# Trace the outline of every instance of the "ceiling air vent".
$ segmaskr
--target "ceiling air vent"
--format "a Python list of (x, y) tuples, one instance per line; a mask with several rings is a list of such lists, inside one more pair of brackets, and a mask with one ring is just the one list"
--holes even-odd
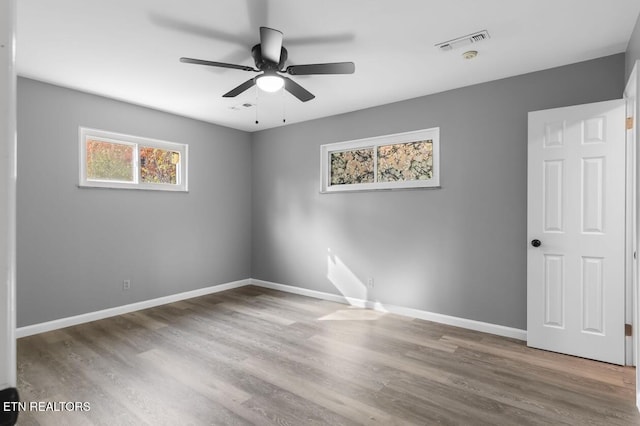
[(435, 45), (439, 50), (444, 52), (448, 51), (462, 47), (485, 40), (490, 38), (489, 34), (487, 30), (483, 30), (475, 33), (437, 44)]
[(247, 102), (245, 103), (244, 103), (236, 105), (229, 107), (229, 109), (234, 110), (241, 110), (253, 107), (255, 105)]

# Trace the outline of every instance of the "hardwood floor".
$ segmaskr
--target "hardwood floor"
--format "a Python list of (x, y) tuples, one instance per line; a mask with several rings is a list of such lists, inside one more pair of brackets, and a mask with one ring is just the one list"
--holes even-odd
[(23, 401), (54, 401), (90, 402), (90, 412), (21, 411), (18, 425), (222, 425), (393, 424), (536, 425), (540, 424), (601, 425), (640, 425), (640, 415), (635, 407), (634, 369), (616, 366), (527, 348), (523, 342), (424, 321), (353, 308), (334, 303), (250, 286), (20, 339), (18, 343), (18, 387)]

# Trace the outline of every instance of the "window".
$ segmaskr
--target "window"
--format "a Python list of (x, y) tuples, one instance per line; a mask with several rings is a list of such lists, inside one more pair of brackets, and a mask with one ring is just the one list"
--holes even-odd
[(80, 127), (80, 187), (94, 187), (140, 189), (174, 191), (187, 191), (187, 167), (188, 145), (156, 140)]
[(381, 189), (439, 187), (439, 127), (424, 130), (324, 145), (321, 146), (321, 192), (328, 192)]

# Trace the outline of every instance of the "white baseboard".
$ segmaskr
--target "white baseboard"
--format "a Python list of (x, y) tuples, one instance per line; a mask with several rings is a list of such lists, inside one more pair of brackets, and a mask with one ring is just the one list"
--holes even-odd
[(250, 279), (253, 285), (310, 297), (346, 304), (353, 306), (372, 309), (379, 311), (450, 325), (463, 328), (492, 334), (526, 341), (527, 337), (526, 330), (519, 329), (483, 322), (451, 316), (405, 307), (385, 304), (378, 302), (352, 298), (344, 296), (300, 288), (292, 286), (254, 279)]
[(499, 325), (409, 308), (322, 292), (255, 279), (246, 279), (238, 281), (227, 283), (126, 305), (27, 326), (16, 328), (16, 338), (19, 338), (93, 321), (179, 301), (249, 285), (253, 285), (324, 300), (406, 316), (497, 335), (526, 341), (526, 330), (517, 329)]
[(175, 302), (214, 293), (241, 287), (252, 284), (251, 279), (237, 281), (203, 288), (176, 294), (107, 309), (46, 322), (17, 328), (16, 331), (16, 338), (26, 337), (32, 335), (76, 325), (132, 312)]

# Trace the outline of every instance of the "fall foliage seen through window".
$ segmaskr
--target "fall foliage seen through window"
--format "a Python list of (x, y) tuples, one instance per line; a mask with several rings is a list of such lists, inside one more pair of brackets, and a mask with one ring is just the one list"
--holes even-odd
[[(113, 134), (101, 131), (93, 131), (81, 128), (81, 186), (97, 186), (119, 188), (157, 189), (186, 191), (186, 161), (187, 145), (146, 139), (130, 136)], [(115, 140), (111, 137), (120, 137)]]
[(146, 147), (142, 147), (139, 152), (140, 164), (140, 182), (176, 184), (177, 174), (176, 176), (177, 167), (180, 157), (179, 152), (170, 151), (157, 148)]
[(439, 188), (439, 127), (434, 128), (372, 137), (364, 139), (326, 144), (321, 146), (321, 179), (320, 184), (321, 192), (358, 191), (415, 188)]
[(86, 156), (87, 178), (93, 180), (104, 180), (133, 182), (133, 159), (134, 145), (123, 144), (94, 140), (87, 141)]

